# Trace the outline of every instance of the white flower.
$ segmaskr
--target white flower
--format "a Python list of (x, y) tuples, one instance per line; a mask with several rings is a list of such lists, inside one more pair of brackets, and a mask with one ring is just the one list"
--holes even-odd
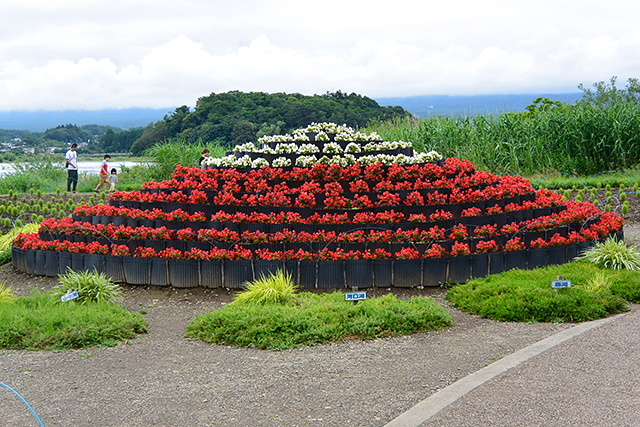
[(298, 132), (296, 131), (293, 135), (293, 141), (309, 141), (309, 137), (304, 133)]
[(311, 155), (309, 156), (301, 156), (297, 157), (296, 162), (296, 166), (303, 167), (309, 167), (315, 165), (318, 161), (316, 157), (317, 156)]
[(359, 144), (352, 142), (346, 145), (344, 152), (347, 153), (360, 153), (362, 150), (361, 146)]
[(276, 151), (270, 147), (268, 146), (266, 146), (259, 150), (258, 151), (258, 152), (266, 154), (276, 154)]
[(257, 151), (257, 148), (253, 142), (248, 142), (248, 143), (237, 145), (233, 151), (244, 152), (253, 152)]
[(444, 157), (441, 154), (434, 150), (431, 151), (426, 154), (431, 158), (432, 162), (434, 160), (440, 160)]
[(291, 161), (289, 158), (283, 157), (279, 157), (275, 159), (274, 159), (272, 163), (272, 166), (277, 167), (282, 167), (289, 166), (291, 165)]
[(294, 143), (280, 143), (276, 145), (275, 149), (275, 153), (278, 154), (285, 154), (297, 153), (298, 148), (296, 144)]
[(315, 153), (319, 152), (319, 148), (314, 144), (302, 144), (298, 149), (298, 153), (303, 154), (308, 154)]
[(325, 142), (329, 141), (329, 139), (328, 135), (324, 132), (320, 131), (322, 132), (318, 132), (315, 137), (315, 140), (321, 142)]
[(262, 158), (256, 158), (256, 159), (252, 161), (251, 166), (253, 168), (258, 168), (267, 167), (269, 166), (269, 162), (266, 159)]
[(342, 149), (339, 144), (335, 142), (331, 142), (329, 143), (324, 145), (323, 149), (323, 153), (333, 154), (342, 153)]
[(330, 160), (330, 158), (325, 155), (318, 159), (318, 163), (322, 164), (326, 164), (327, 165), (331, 163)]
[(233, 167), (237, 167), (239, 168), (246, 167), (250, 167), (252, 163), (250, 156), (246, 155), (238, 159), (233, 162)]

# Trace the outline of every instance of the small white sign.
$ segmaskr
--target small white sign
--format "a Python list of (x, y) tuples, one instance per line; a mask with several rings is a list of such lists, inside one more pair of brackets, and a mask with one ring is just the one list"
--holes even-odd
[(366, 300), (366, 292), (353, 292), (349, 293), (345, 293), (345, 300), (348, 301), (355, 301)]
[(571, 288), (571, 281), (569, 280), (554, 280), (556, 281), (552, 281), (551, 284), (552, 288), (556, 289), (561, 288)]
[(77, 291), (72, 291), (74, 292), (69, 292), (61, 297), (61, 301), (64, 302), (69, 301), (75, 299), (79, 298), (77, 297), (79, 296)]

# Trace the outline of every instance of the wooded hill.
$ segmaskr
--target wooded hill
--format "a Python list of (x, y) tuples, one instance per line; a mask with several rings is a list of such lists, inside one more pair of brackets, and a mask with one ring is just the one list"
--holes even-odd
[(381, 106), (373, 99), (353, 93), (347, 94), (339, 91), (322, 95), (309, 96), (298, 94), (251, 92), (232, 91), (218, 94), (214, 93), (198, 99), (194, 112), (186, 106), (179, 107), (160, 121), (149, 125), (131, 147), (133, 153), (138, 154), (160, 141), (170, 138), (180, 139), (189, 142), (219, 143), (224, 146), (230, 147), (238, 143), (254, 141), (260, 136), (286, 133), (314, 122), (332, 122), (358, 128), (364, 126), (372, 120), (384, 120), (407, 116), (411, 114), (400, 106), (386, 107)]

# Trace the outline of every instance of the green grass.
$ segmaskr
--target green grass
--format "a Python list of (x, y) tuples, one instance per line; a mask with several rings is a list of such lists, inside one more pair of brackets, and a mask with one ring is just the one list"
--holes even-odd
[(595, 265), (604, 269), (617, 270), (629, 270), (636, 271), (640, 270), (640, 252), (634, 247), (629, 246), (623, 241), (619, 241), (614, 238), (610, 237), (603, 243), (598, 242), (596, 245), (588, 249), (582, 257), (587, 261)]
[[(629, 310), (625, 301), (640, 302), (640, 274), (626, 270), (613, 271), (600, 268), (592, 264), (583, 261), (532, 270), (513, 270), (484, 278), (473, 280), (464, 285), (456, 286), (447, 292), (446, 297), (452, 305), (466, 312), (499, 321), (538, 322), (581, 322), (606, 317), (607, 315)], [(572, 282), (572, 288), (554, 291), (550, 282), (560, 275)], [(594, 286), (594, 280), (601, 279), (603, 273), (609, 286)]]
[(362, 301), (355, 305), (346, 301), (342, 292), (320, 295), (305, 293), (296, 294), (284, 304), (267, 303), (263, 304), (242, 303), (238, 304), (230, 304), (219, 310), (199, 316), (188, 326), (186, 336), (210, 343), (239, 346), (250, 346), (264, 349), (277, 350), (337, 341), (349, 338), (368, 339), (412, 334), (417, 332), (444, 329), (452, 324), (450, 315), (430, 298), (422, 297), (415, 297), (408, 301), (399, 300), (393, 295)]
[(59, 277), (59, 284), (54, 287), (51, 291), (53, 296), (58, 299), (69, 292), (74, 291), (78, 291), (78, 297), (75, 302), (81, 304), (94, 303), (115, 303), (121, 301), (123, 293), (121, 287), (113, 282), (103, 273), (98, 273), (94, 268), (94, 272), (84, 271), (74, 271), (68, 268), (67, 272), (63, 275)]
[(282, 304), (290, 300), (293, 296), (296, 289), (290, 274), (284, 271), (279, 269), (276, 273), (268, 276), (263, 276), (258, 279), (247, 284), (246, 289), (238, 294), (235, 298), (232, 304), (246, 304), (250, 303), (257, 304)]
[(134, 338), (139, 334), (146, 332), (146, 324), (141, 315), (131, 313), (117, 305), (106, 303), (95, 303), (83, 305), (72, 303), (62, 303), (51, 294), (43, 294), (35, 291), (29, 296), (16, 298), (12, 304), (0, 304), (0, 349), (53, 350), (76, 349), (97, 346), (113, 346), (122, 341)]

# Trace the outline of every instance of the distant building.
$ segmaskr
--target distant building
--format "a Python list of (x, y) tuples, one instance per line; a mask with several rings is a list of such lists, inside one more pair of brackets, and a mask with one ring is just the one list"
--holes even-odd
[(35, 148), (23, 148), (24, 154), (35, 154)]

